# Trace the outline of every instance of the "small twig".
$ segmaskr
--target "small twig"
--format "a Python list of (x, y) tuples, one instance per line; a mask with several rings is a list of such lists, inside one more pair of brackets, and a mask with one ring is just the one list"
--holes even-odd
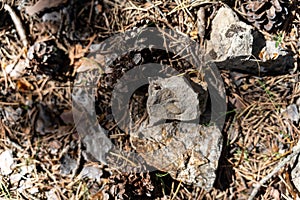
[(180, 181), (174, 194), (172, 198), (170, 199), (173, 200), (174, 200), (176, 196), (179, 191), (181, 185), (181, 181)]
[(255, 186), (248, 199), (249, 200), (253, 200), (258, 192), (261, 186), (264, 184), (270, 179), (283, 167), (289, 162), (292, 158), (300, 153), (300, 140), (294, 148), (293, 146), (293, 153), (292, 153), (288, 156), (273, 169), (268, 175), (261, 179), (261, 181), (257, 184)]
[(24, 47), (26, 48), (28, 46), (28, 42), (26, 36), (25, 31), (23, 27), (20, 19), (19, 18), (8, 4), (6, 4), (5, 3), (4, 8), (10, 15), (12, 20), (15, 25), (17, 31), (21, 41), (22, 41)]
[(8, 106), (8, 105), (12, 106), (16, 106), (21, 104), (17, 102), (4, 102), (0, 101), (0, 105), (4, 106)]
[(91, 5), (89, 16), (88, 21), (88, 25), (89, 23), (90, 25), (92, 16), (94, 4), (94, 0), (92, 0)]
[(204, 7), (200, 7), (197, 13), (197, 18), (198, 30), (198, 34), (200, 38), (200, 44), (203, 45), (204, 45), (204, 41), (205, 33), (206, 26), (205, 11)]
[(150, 0), (147, 0), (147, 2), (151, 4), (160, 14), (163, 18), (164, 19), (166, 19), (166, 17), (162, 11)]
[(109, 152), (111, 155), (121, 158), (131, 164), (132, 166), (137, 167), (137, 164), (123, 156), (123, 155), (112, 152)]
[(2, 70), (5, 82), (5, 88), (3, 92), (6, 93), (7, 93), (8, 87), (8, 79), (7, 74), (3, 65), (4, 65), (1, 61), (0, 66), (1, 64), (1, 70)]

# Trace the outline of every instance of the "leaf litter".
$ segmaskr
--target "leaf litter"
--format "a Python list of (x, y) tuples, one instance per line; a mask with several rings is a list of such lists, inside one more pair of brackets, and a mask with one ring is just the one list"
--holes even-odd
[[(203, 27), (209, 32), (210, 24), (215, 10), (223, 5), (214, 1), (179, 1), (163, 2), (154, 0), (150, 1), (81, 1), (72, 0), (60, 6), (60, 1), (51, 8), (43, 7), (35, 10), (31, 17), (25, 10), (37, 6), (40, 1), (28, 2), (26, 6), (20, 1), (11, 2), (5, 1), (19, 16), (24, 29), (27, 33), (29, 49), (39, 44), (28, 67), (23, 68), (22, 63), (28, 62), (28, 52), (24, 51), (24, 37), (20, 36), (8, 13), (1, 9), (0, 36), (2, 43), (0, 50), (1, 67), (0, 78), (1, 83), (0, 98), (0, 152), (11, 152), (3, 159), (0, 178), (1, 198), (22, 199), (114, 199), (247, 199), (259, 181), (265, 177), (280, 164), (283, 159), (293, 152), (293, 147), (297, 144), (299, 136), (299, 109), (300, 89), (298, 64), (300, 52), (299, 34), (300, 30), (299, 2), (291, 0), (290, 27), (283, 29), (278, 28), (272, 33), (261, 30), (266, 38), (276, 38), (276, 45), (280, 45), (291, 50), (296, 60), (290, 74), (271, 76), (238, 75), (228, 70), (221, 71), (226, 88), (228, 104), (228, 111), (225, 125), (222, 131), (225, 145), (218, 167), (216, 180), (212, 190), (206, 191), (202, 188), (182, 183), (174, 179), (167, 172), (157, 171), (144, 173), (132, 172), (125, 175), (98, 162), (91, 161), (83, 154), (79, 136), (67, 113), (71, 108), (72, 80), (85, 55), (89, 52), (89, 46), (100, 42), (112, 35), (136, 27), (155, 25), (159, 27), (165, 26), (188, 35), (197, 41), (208, 37), (207, 33), (203, 33)], [(132, 150), (128, 134), (120, 131), (111, 117), (109, 106), (111, 91), (117, 79), (134, 64), (149, 57), (178, 68), (183, 73), (189, 66), (160, 53), (145, 51), (138, 53), (141, 58), (134, 62), (129, 54), (112, 64), (100, 81), (97, 97), (99, 123), (108, 130), (111, 140), (121, 149)], [(295, 171), (291, 171), (298, 163), (292, 161), (287, 163), (260, 187), (255, 197), (261, 199), (295, 199), (298, 195)], [(42, 112), (56, 120), (56, 126), (52, 126), (53, 130), (40, 132), (48, 126), (36, 129), (37, 120)], [(204, 10), (206, 22), (201, 22), (201, 35), (197, 36), (197, 13), (200, 7)], [(147, 89), (135, 94), (136, 100), (142, 105)], [(59, 13), (60, 23), (45, 15), (53, 12)], [(111, 158), (120, 164), (126, 161), (119, 155)], [(140, 107), (139, 116), (143, 116), (146, 108)], [(231, 1), (225, 1), (231, 6), (238, 6)], [(67, 59), (60, 60), (61, 56)], [(142, 161), (142, 165), (148, 165)]]

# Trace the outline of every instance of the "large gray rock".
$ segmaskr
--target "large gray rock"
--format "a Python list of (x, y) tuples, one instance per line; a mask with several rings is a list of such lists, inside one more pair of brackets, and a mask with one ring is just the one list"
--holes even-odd
[(222, 134), (216, 125), (206, 126), (199, 125), (197, 120), (205, 109), (208, 96), (208, 92), (205, 84), (195, 84), (187, 78), (180, 76), (173, 76), (168, 78), (160, 78), (150, 79), (149, 84), (149, 96), (147, 102), (147, 109), (149, 117), (149, 122), (145, 121), (137, 128), (132, 131), (130, 135), (130, 140), (132, 145), (139, 154), (148, 164), (162, 171), (168, 172), (173, 178), (184, 183), (202, 187), (208, 190), (212, 188), (215, 180), (218, 163), (222, 148)]
[(249, 73), (263, 74), (266, 73), (285, 73), (293, 67), (294, 60), (292, 56), (275, 44), (275, 42), (266, 42), (263, 36), (251, 26), (239, 20), (236, 14), (228, 7), (221, 7), (212, 22), (212, 29), (209, 40), (206, 45), (206, 61), (212, 61), (221, 69), (232, 69)]

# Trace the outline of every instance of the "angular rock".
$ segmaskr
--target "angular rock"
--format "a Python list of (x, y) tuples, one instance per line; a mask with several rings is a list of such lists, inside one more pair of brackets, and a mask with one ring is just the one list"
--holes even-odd
[[(105, 155), (111, 148), (113, 144), (110, 140), (106, 135), (107, 131), (99, 125), (99, 122), (97, 121), (96, 112), (94, 107), (94, 103), (95, 89), (91, 86), (95, 86), (101, 73), (92, 74), (100, 69), (94, 69), (95, 66), (91, 66), (93, 69), (85, 71), (85, 73), (79, 72), (78, 75), (78, 79), (74, 82), (74, 86), (72, 95), (73, 105), (72, 112), (74, 121), (76, 125), (76, 129), (81, 138), (81, 141), (86, 150), (83, 151), (83, 155), (86, 160), (94, 160), (106, 163)], [(90, 87), (86, 87), (87, 84)]]
[(150, 120), (150, 124), (154, 124), (161, 121), (170, 120), (190, 121), (199, 119), (200, 116), (205, 110), (208, 94), (207, 89), (199, 85), (197, 89), (196, 86), (192, 87), (192, 83), (186, 78), (181, 76), (174, 76), (169, 78), (159, 78), (149, 80), (149, 90), (148, 88), (149, 96), (147, 102), (147, 109)]
[(219, 8), (219, 10), (212, 23), (211, 39), (207, 43), (207, 51), (212, 58), (212, 59), (220, 61), (225, 61), (231, 57), (246, 56), (250, 56), (252, 52), (252, 46), (254, 39), (252, 33), (253, 28), (245, 23), (240, 21), (235, 13), (231, 9), (226, 7)]
[(106, 135), (106, 130), (99, 125), (97, 126), (91, 126), (91, 128), (86, 129), (87, 133), (82, 139), (82, 142), (85, 147), (84, 155), (87, 160), (93, 160), (95, 159), (103, 163), (106, 163), (105, 155), (108, 153), (112, 146), (111, 142)]
[(208, 190), (212, 188), (216, 177), (216, 171), (218, 166), (218, 162), (222, 148), (222, 135), (219, 129), (215, 126), (206, 127), (193, 123), (179, 123), (173, 122), (158, 125), (156, 126), (149, 126), (144, 123), (140, 126), (139, 130), (131, 134), (131, 140), (132, 146), (136, 148), (136, 150), (145, 160), (148, 164), (162, 171), (168, 172), (175, 179), (184, 183), (202, 187)]
[[(212, 28), (210, 38), (206, 46), (206, 62), (212, 61), (221, 69), (232, 69), (253, 74), (262, 74), (269, 73), (274, 74), (279, 73), (284, 73), (293, 68), (294, 61), (292, 56), (278, 47), (274, 48), (270, 48), (270, 46), (266, 46), (266, 42), (262, 35), (251, 26), (239, 20), (236, 14), (228, 7), (220, 8), (212, 22)], [(265, 52), (270, 55), (268, 59), (264, 57)]]

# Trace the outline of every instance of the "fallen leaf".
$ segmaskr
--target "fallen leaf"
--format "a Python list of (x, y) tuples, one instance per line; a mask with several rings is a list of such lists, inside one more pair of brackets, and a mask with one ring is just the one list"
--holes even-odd
[(57, 7), (62, 4), (67, 2), (67, 0), (39, 0), (37, 3), (32, 6), (26, 6), (25, 9), (26, 13), (31, 16), (42, 11), (46, 9)]

